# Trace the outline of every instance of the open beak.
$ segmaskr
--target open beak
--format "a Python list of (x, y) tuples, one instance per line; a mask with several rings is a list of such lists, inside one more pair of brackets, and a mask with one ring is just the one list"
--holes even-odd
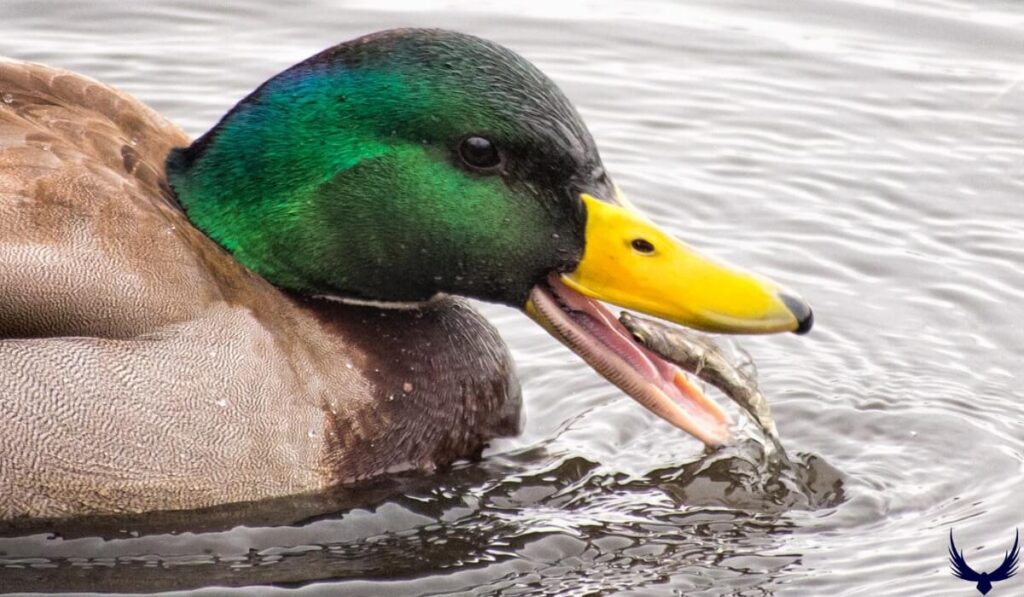
[(709, 445), (723, 444), (729, 439), (728, 416), (676, 367), (639, 345), (599, 300), (701, 330), (724, 333), (808, 332), (813, 322), (812, 312), (805, 302), (796, 295), (764, 279), (711, 260), (658, 229), (652, 222), (628, 207), (583, 194), (582, 199), (587, 212), (584, 255), (575, 271), (562, 274), (554, 273), (532, 290), (524, 310), (537, 322), (591, 365), (594, 369), (654, 413)]

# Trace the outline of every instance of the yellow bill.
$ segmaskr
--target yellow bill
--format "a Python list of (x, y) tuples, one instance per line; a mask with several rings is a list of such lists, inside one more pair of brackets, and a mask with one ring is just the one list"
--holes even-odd
[(627, 205), (605, 202), (585, 194), (581, 196), (587, 211), (584, 254), (574, 272), (552, 274), (532, 289), (524, 311), (587, 362), (595, 370), (655, 414), (711, 446), (724, 443), (729, 439), (728, 416), (713, 402), (676, 367), (640, 345), (599, 300), (691, 327), (708, 331), (737, 333), (808, 332), (813, 322), (811, 310), (799, 297), (768, 281), (705, 257), (662, 231)]
[(752, 334), (791, 331), (800, 333), (808, 331), (812, 323), (811, 310), (799, 297), (764, 279), (710, 259), (662, 231), (646, 218), (630, 208), (599, 200), (585, 193), (582, 197), (587, 211), (584, 255), (577, 269), (562, 276), (563, 284), (583, 295), (690, 327), (712, 332)]

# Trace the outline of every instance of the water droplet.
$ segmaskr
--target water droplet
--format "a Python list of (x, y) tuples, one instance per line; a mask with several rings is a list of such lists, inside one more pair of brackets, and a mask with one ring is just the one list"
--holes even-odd
[(551, 237), (554, 239), (559, 239), (560, 237), (560, 235), (556, 232), (554, 233), (552, 233)]
[(442, 276), (435, 276), (433, 277), (434, 281), (438, 281), (438, 282), (442, 280)]
[(42, 150), (47, 152), (51, 151), (52, 147), (53, 146), (49, 143), (43, 143), (41, 147)]
[(226, 399), (220, 399), (215, 402), (218, 406), (223, 408), (227, 406), (228, 403)]
[(0, 94), (0, 97), (5, 104), (12, 104), (14, 100), (14, 99), (13, 95), (7, 92), (3, 92), (5, 93)]
[(310, 430), (307, 435), (309, 436), (307, 437), (313, 438), (317, 436), (317, 435), (316, 431), (312, 430)]
[(346, 362), (346, 364), (345, 365), (347, 369), (353, 369), (353, 364), (350, 362)]
[(403, 390), (406, 394), (413, 392), (414, 388), (413, 384), (409, 382), (404, 382), (403, 386)]

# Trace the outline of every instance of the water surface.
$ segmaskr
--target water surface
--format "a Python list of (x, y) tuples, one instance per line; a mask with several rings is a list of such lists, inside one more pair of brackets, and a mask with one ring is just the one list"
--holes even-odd
[[(834, 0), (761, 3), (738, 0), (536, 3), (524, 8), (497, 2), (336, 3), (320, 2), (96, 2), (5, 0), (0, 8), (0, 54), (67, 67), (130, 91), (197, 136), (259, 82), (322, 48), (371, 31), (398, 26), (443, 26), (481, 35), (517, 49), (553, 77), (578, 105), (616, 179), (635, 202), (681, 239), (798, 288), (815, 308), (817, 324), (811, 335), (741, 339), (753, 357), (795, 467), (784, 479), (807, 493), (771, 485), (748, 442), (707, 457), (697, 443), (640, 408), (516, 311), (482, 304), (513, 350), (526, 396), (523, 435), (495, 443), (484, 461), (430, 477), (394, 480), (359, 494), (362, 503), (282, 526), (262, 513), (222, 530), (179, 519), (156, 531), (143, 523), (79, 532), (72, 529), (0, 538), (0, 590), (88, 590), (143, 591), (251, 585), (372, 595), (450, 594), (925, 595), (969, 595), (974, 589), (949, 575), (945, 552), (950, 528), (976, 569), (994, 569), (1024, 519), (1024, 242), (1024, 6), (1009, 0), (987, 2)], [(1024, 592), (1022, 575), (995, 586), (992, 596)]]

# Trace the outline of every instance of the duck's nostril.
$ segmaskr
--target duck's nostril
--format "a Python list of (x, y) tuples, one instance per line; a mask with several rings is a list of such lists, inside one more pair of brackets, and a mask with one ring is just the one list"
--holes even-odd
[(779, 297), (797, 320), (798, 326), (794, 333), (799, 334), (805, 334), (812, 329), (814, 319), (812, 310), (804, 300), (797, 296), (784, 292), (780, 292)]

